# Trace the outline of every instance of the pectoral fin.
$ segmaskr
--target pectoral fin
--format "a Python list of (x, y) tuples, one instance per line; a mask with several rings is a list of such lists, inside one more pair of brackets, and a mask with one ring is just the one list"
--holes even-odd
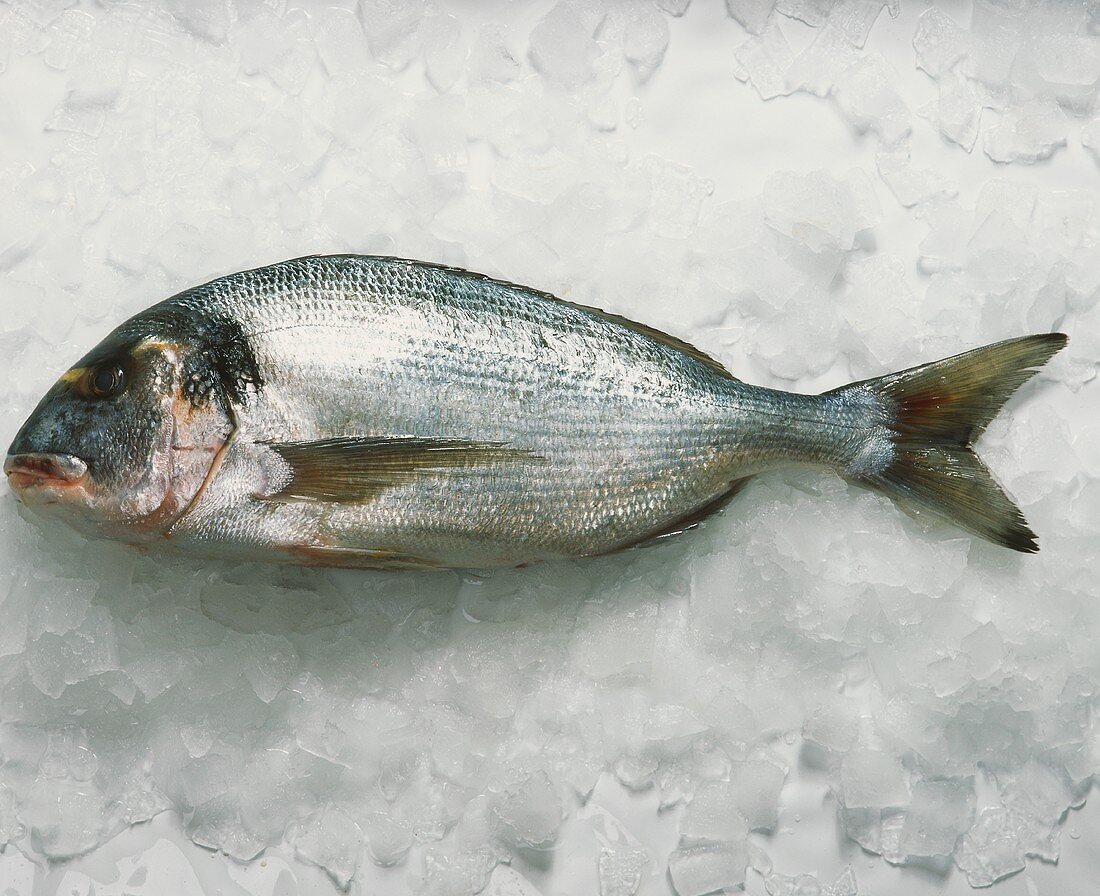
[(499, 442), (482, 442), (459, 439), (435, 439), (402, 436), (398, 437), (334, 438), (315, 441), (266, 443), (290, 467), (291, 479), (275, 493), (263, 496), (266, 501), (317, 501), (337, 503), (365, 503), (389, 489), (412, 482), (421, 477), (511, 465), (523, 461), (544, 461), (540, 455)]

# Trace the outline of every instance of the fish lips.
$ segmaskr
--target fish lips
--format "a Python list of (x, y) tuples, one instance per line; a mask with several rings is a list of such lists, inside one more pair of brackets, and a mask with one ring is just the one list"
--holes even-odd
[(21, 453), (7, 455), (3, 468), (10, 488), (22, 499), (51, 495), (60, 497), (66, 493), (82, 489), (87, 480), (88, 466), (83, 460), (71, 455), (42, 453)]

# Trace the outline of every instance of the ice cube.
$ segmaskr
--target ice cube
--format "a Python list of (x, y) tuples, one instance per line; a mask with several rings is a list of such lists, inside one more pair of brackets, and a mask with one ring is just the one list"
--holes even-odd
[(575, 89), (592, 80), (596, 75), (595, 64), (600, 51), (594, 36), (602, 16), (598, 7), (582, 3), (577, 0), (559, 0), (531, 31), (529, 53), (532, 64), (543, 76), (567, 89)]
[(325, 870), (340, 888), (346, 889), (355, 875), (363, 836), (358, 826), (340, 809), (329, 806), (299, 824), (289, 838), (293, 844), (296, 855)]
[(826, 96), (833, 90), (834, 86), (861, 58), (859, 51), (850, 43), (839, 29), (827, 24), (816, 33), (813, 41), (796, 57), (786, 74), (787, 85), (792, 89), (808, 92), (818, 96)]
[(412, 838), (410, 831), (389, 813), (373, 812), (360, 821), (360, 827), (367, 843), (369, 856), (375, 864), (386, 867), (399, 863), (411, 848)]
[(95, 25), (95, 17), (86, 12), (68, 8), (50, 28), (50, 42), (44, 54), (43, 60), (47, 66), (60, 70), (68, 69), (79, 55), (87, 51), (87, 47)]
[(744, 795), (739, 792), (736, 785), (723, 781), (710, 781), (702, 784), (697, 790), (680, 823), (680, 832), (683, 842), (742, 842), (748, 837), (749, 826), (744, 816), (740, 798)]
[(662, 12), (675, 17), (680, 17), (684, 15), (690, 5), (691, 0), (655, 0), (657, 6)]
[(761, 33), (750, 38), (737, 49), (734, 57), (762, 99), (769, 99), (793, 92), (787, 83), (786, 74), (793, 61), (793, 54), (777, 23), (772, 21)]
[(637, 893), (643, 879), (646, 875), (650, 862), (648, 854), (645, 850), (637, 847), (627, 847), (613, 848), (603, 847), (599, 853), (598, 866), (600, 896), (633, 896)]
[(825, 23), (831, 10), (837, 4), (838, 0), (779, 0), (776, 4), (776, 11), (788, 17), (797, 19), (812, 27), (819, 27)]
[(777, 172), (769, 177), (762, 196), (766, 222), (775, 230), (803, 244), (812, 252), (847, 252), (853, 247), (856, 234), (867, 226), (868, 208), (861, 195), (862, 187), (856, 183), (839, 181), (824, 171), (801, 175), (791, 172)]
[(498, 25), (490, 23), (482, 26), (472, 44), (467, 62), (469, 79), (472, 84), (480, 84), (484, 82), (510, 82), (520, 75), (520, 64), (511, 51), (503, 33)]
[(932, 122), (944, 137), (971, 151), (976, 141), (980, 125), (984, 98), (975, 83), (968, 78), (955, 72), (947, 72), (939, 78), (939, 93), (937, 102), (921, 110), (921, 114)]
[(669, 856), (669, 872), (673, 885), (678, 896), (702, 896), (721, 890), (733, 889), (742, 885), (745, 880), (748, 857), (746, 840), (730, 843), (702, 844), (691, 846), (681, 846)]
[(875, 132), (886, 145), (893, 144), (910, 131), (909, 109), (895, 87), (898, 77), (889, 62), (879, 53), (871, 53), (861, 57), (838, 78), (833, 88), (832, 95), (840, 112), (857, 133)]
[[(316, 59), (316, 50), (309, 29), (309, 17), (301, 10), (291, 10), (281, 18), (271, 12), (263, 11), (235, 30), (235, 45), (240, 53), (241, 67), (245, 74), (266, 76), (280, 88), (294, 95), (302, 91)], [(359, 5), (361, 10), (368, 4), (369, 0)]]
[[(351, 76), (366, 70), (370, 62), (367, 40), (361, 21), (353, 10), (334, 6), (317, 6), (310, 9), (309, 26), (317, 52), (326, 71), (333, 77)], [(241, 85), (224, 85), (228, 90)]]
[(959, 841), (954, 854), (955, 862), (964, 873), (972, 887), (987, 887), (1000, 880), (1023, 869), (1025, 865), (1024, 851), (1016, 833), (1016, 826), (1012, 823), (1008, 810), (1001, 807), (989, 807), (981, 810), (975, 823)]
[(827, 768), (853, 744), (858, 732), (858, 714), (855, 702), (844, 698), (820, 706), (807, 717), (803, 729), (802, 759), (813, 768)]
[(643, 83), (651, 77), (663, 60), (669, 41), (669, 27), (667, 21), (649, 4), (636, 3), (622, 7), (627, 17), (624, 28), (623, 37), (624, 56), (631, 66), (637, 83)]
[(288, 639), (282, 636), (263, 633), (257, 633), (246, 638), (241, 646), (241, 655), (245, 662), (244, 674), (258, 697), (266, 703), (270, 703), (287, 684), (296, 672), (298, 667), (298, 656), (294, 647)]
[(497, 823), (499, 835), (509, 844), (522, 847), (544, 847), (555, 840), (563, 815), (563, 808), (560, 797), (553, 783), (544, 771), (538, 771), (523, 780), (507, 786), (494, 802), (493, 813)]
[(954, 198), (958, 192), (958, 187), (937, 171), (930, 169), (919, 169), (912, 164), (909, 140), (902, 139), (892, 146), (880, 146), (876, 154), (876, 164), (880, 175), (900, 204), (907, 208), (931, 202)]
[(999, 162), (1020, 162), (1031, 163), (1048, 158), (1060, 147), (1066, 144), (1069, 125), (1069, 119), (1057, 102), (1047, 99), (1036, 99), (1004, 111), (998, 124), (987, 131), (984, 140), (984, 151), (993, 160)]
[(877, 809), (906, 805), (909, 797), (900, 762), (894, 755), (881, 750), (859, 747), (847, 753), (842, 759), (840, 771), (841, 798), (845, 807), (849, 809)]
[(402, 3), (391, 0), (360, 0), (356, 7), (371, 53), (377, 61), (397, 71), (404, 70), (421, 49), (420, 26), (425, 15), (426, 7), (425, 0), (406, 0)]
[(1037, 28), (1027, 37), (1013, 65), (1013, 84), (1025, 94), (1037, 94), (1052, 98), (1067, 107), (1081, 113), (1090, 112), (1100, 78), (1100, 39), (1093, 35), (1081, 35), (1066, 33), (1048, 33), (1045, 29)]
[(934, 78), (938, 78), (955, 67), (969, 53), (969, 41), (966, 32), (952, 19), (937, 7), (933, 5), (921, 14), (913, 41), (918, 66)]
[(953, 855), (958, 837), (970, 828), (974, 813), (974, 795), (973, 778), (927, 779), (914, 783), (901, 837), (900, 848), (907, 856), (935, 858)]
[(442, 93), (452, 89), (465, 67), (467, 52), (467, 47), (462, 38), (462, 28), (459, 19), (452, 14), (432, 11), (424, 20), (422, 25), (424, 62), (427, 78), (436, 89)]
[(1081, 135), (1081, 141), (1083, 146), (1088, 149), (1096, 161), (1100, 164), (1100, 118), (1096, 118), (1089, 122), (1082, 128)]
[(873, 26), (886, 4), (880, 0), (840, 0), (829, 13), (828, 20), (831, 27), (835, 27), (848, 41), (858, 48), (863, 48)]
[(201, 39), (217, 45), (225, 42), (230, 22), (229, 17), (229, 7), (218, 0), (168, 0), (165, 7), (175, 20), (187, 31)]
[(772, 10), (775, 5), (776, 0), (726, 0), (726, 6), (728, 14), (751, 34), (759, 34), (765, 29), (771, 18)]

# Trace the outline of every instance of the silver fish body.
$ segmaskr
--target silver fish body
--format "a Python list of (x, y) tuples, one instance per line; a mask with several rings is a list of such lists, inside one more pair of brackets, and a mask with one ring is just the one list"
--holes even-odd
[[(469, 272), (400, 259), (347, 255), (302, 258), (225, 277), (167, 299), (122, 325), (56, 385), (17, 436), (5, 468), (25, 499), (52, 487), (54, 497), (76, 492), (57, 477), (31, 481), (44, 457), (86, 457), (62, 444), (79, 410), (64, 384), (107, 403), (163, 393), (160, 412), (172, 418), (156, 432), (171, 432), (171, 449), (150, 448), (148, 464), (165, 490), (136, 503), (149, 510), (130, 526), (113, 503), (109, 536), (154, 541), (199, 555), (368, 567), (493, 567), (612, 552), (684, 530), (731, 498), (749, 476), (786, 465), (824, 468), (950, 516), (981, 535), (1027, 551), (1035, 542), (1016, 510), (995, 485), (981, 500), (1008, 503), (988, 510), (1001, 534), (913, 489), (903, 495), (888, 475), (909, 450), (900, 433), (933, 415), (936, 438), (943, 442), (945, 413), (929, 409), (927, 367), (817, 395), (788, 393), (742, 384), (712, 359), (673, 337), (603, 312)], [(1041, 335), (994, 346), (961, 370), (937, 370), (931, 380), (949, 382), (964, 374), (988, 396), (981, 407), (955, 408), (969, 417), (949, 438), (981, 467), (966, 447), (1013, 389), (1065, 341)], [(130, 472), (126, 488), (139, 496), (147, 479)], [(161, 371), (155, 375), (136, 360), (155, 352)], [(130, 384), (113, 394), (105, 370)], [(908, 401), (922, 420), (906, 420)], [(112, 452), (110, 434), (99, 440)]]

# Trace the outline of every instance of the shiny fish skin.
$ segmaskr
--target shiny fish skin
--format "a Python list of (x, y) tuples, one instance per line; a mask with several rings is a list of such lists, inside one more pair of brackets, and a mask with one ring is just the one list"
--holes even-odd
[[(788, 466), (826, 468), (899, 497), (900, 430), (926, 424), (905, 414), (930, 414), (927, 396), (907, 396), (910, 371), (814, 397), (745, 385), (686, 344), (623, 319), (469, 272), (401, 259), (344, 255), (301, 258), (222, 278), (172, 297), (121, 325), (50, 391), (15, 439), (7, 463), (24, 484), (43, 457), (80, 457), (88, 450), (66, 443), (65, 432), (88, 430), (75, 390), (87, 398), (93, 376), (114, 364), (132, 385), (100, 402), (148, 404), (160, 392), (171, 392), (171, 450), (166, 458), (151, 437), (103, 436), (96, 444), (144, 445), (165, 489), (149, 496), (146, 476), (107, 468), (118, 487), (104, 488), (100, 472), (80, 482), (93, 498), (110, 505), (110, 526), (91, 521), (98, 534), (159, 543), (206, 556), (369, 567), (494, 567), (613, 552), (688, 527), (759, 471)], [(993, 396), (950, 438), (964, 447), (1017, 385), (1062, 344), (1044, 335), (978, 350), (964, 371)], [(1035, 549), (1022, 519), (986, 521), (959, 516), (934, 486), (900, 495), (1018, 550)], [(125, 505), (141, 494), (142, 518), (128, 521)], [(48, 477), (42, 488), (67, 497), (72, 492)], [(111, 489), (127, 494), (121, 511)]]
[[(732, 480), (794, 457), (825, 460), (829, 450), (844, 452), (844, 441), (823, 452), (817, 426), (828, 417), (817, 400), (743, 386), (667, 346), (539, 293), (459, 272), (399, 260), (340, 257), (297, 261), (220, 280), (186, 298), (197, 314), (228, 313), (238, 318), (258, 360), (265, 385), (248, 407), (237, 411), (239, 431), (222, 470), (197, 507), (172, 532), (180, 542), (231, 553), (281, 543), (355, 549), (366, 546), (446, 566), (493, 566), (607, 552), (637, 540), (723, 494)], [(260, 442), (309, 440), (366, 434), (461, 438), (506, 443), (543, 457), (399, 487), (365, 505), (278, 503), (258, 506), (243, 500), (271, 465)], [(803, 445), (792, 439), (791, 420), (805, 421)]]

